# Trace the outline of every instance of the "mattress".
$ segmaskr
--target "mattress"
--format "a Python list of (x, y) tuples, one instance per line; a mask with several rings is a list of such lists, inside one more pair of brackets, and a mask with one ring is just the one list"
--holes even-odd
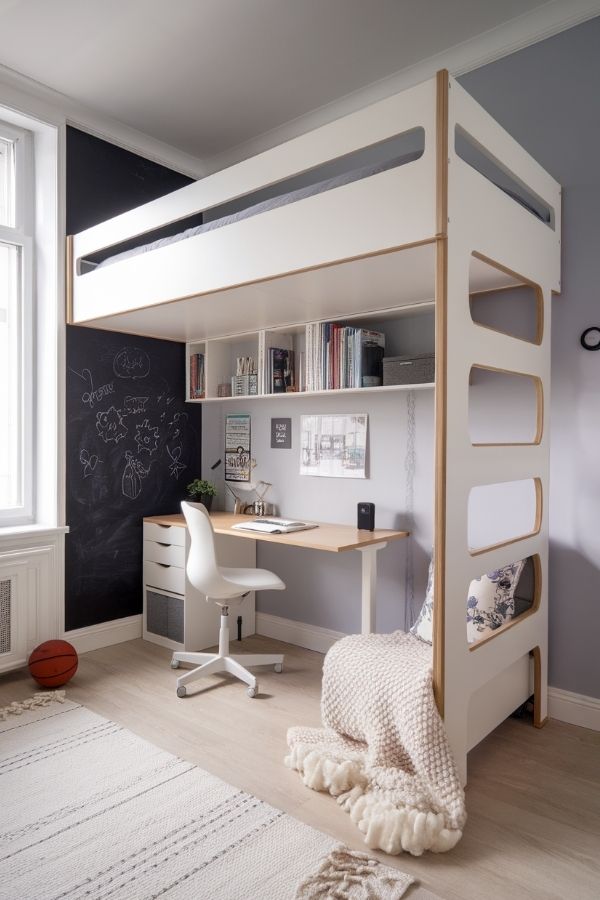
[(97, 265), (96, 269), (199, 235), (289, 204), (306, 198), (380, 173), (416, 160), (422, 155), (422, 150), (417, 150), (374, 165), (365, 165), (251, 205), (236, 212), (187, 229), (178, 234), (158, 239), (110, 256)]

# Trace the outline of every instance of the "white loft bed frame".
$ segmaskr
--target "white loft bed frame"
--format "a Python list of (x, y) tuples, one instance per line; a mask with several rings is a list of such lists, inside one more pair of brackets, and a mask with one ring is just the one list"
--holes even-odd
[[(422, 302), (435, 298), (436, 362), (434, 689), (459, 769), (466, 780), (466, 753), (533, 693), (535, 726), (541, 727), (547, 718), (548, 434), (551, 293), (560, 291), (560, 240), (561, 202), (559, 185), (444, 71), (430, 80), (68, 239), (69, 279), (67, 319), (71, 323), (188, 341)], [(425, 150), (416, 161), (144, 254), (80, 275), (80, 261), (89, 255), (166, 224), (245, 195), (416, 127), (425, 129)], [(471, 445), (467, 401), (470, 369), (474, 366), (532, 376), (538, 392), (537, 435), (531, 444)], [(531, 609), (481, 642), (467, 645), (464, 608), (470, 581), (480, 574), (530, 555), (534, 560), (535, 594)], [(467, 546), (467, 507), (472, 486), (535, 478), (537, 511), (533, 533), (473, 552)], [(539, 317), (537, 341), (532, 343), (474, 324), (469, 311), (469, 292), (521, 283), (535, 288)], [(454, 136), (457, 125), (505, 172), (553, 211), (551, 224), (541, 221), (456, 155)]]

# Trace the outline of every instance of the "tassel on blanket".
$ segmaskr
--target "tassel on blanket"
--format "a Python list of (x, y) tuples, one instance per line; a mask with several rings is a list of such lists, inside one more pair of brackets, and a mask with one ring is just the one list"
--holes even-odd
[(464, 795), (432, 693), (430, 649), (411, 635), (398, 632), (390, 635), (356, 635), (337, 641), (325, 658), (321, 704), (324, 729), (296, 728), (288, 730), (289, 754), (284, 762), (301, 774), (305, 785), (311, 789), (331, 793), (363, 834), (366, 846), (396, 855), (404, 851), (420, 856), (424, 851), (445, 852), (453, 848), (460, 839), (466, 818)]
[(294, 744), (285, 760), (285, 764), (302, 775), (304, 784), (312, 790), (328, 793), (337, 799), (337, 803), (348, 813), (353, 822), (365, 836), (365, 843), (371, 849), (380, 849), (391, 855), (396, 855), (404, 851), (419, 857), (426, 849), (435, 852), (445, 852), (453, 848), (461, 838), (462, 830), (445, 828), (444, 817), (441, 813), (426, 812), (407, 806), (398, 806), (372, 793), (366, 793), (368, 779), (363, 766), (358, 758), (346, 759), (340, 751), (336, 753), (333, 748), (321, 749), (309, 744)]
[(25, 712), (36, 708), (45, 707), (54, 702), (64, 703), (66, 691), (62, 690), (52, 691), (36, 692), (33, 697), (20, 701), (14, 701), (7, 706), (0, 708), (0, 721), (6, 721), (10, 715), (21, 715)]

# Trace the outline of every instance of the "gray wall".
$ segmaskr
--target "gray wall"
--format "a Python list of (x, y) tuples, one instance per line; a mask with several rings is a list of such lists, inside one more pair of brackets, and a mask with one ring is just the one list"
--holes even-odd
[[(224, 406), (205, 404), (203, 418), (203, 471), (207, 478), (210, 465), (222, 455), (225, 413), (248, 412), (252, 417), (252, 454), (258, 462), (252, 479), (269, 481), (274, 485), (267, 497), (277, 504), (282, 515), (352, 524), (356, 523), (356, 506), (359, 501), (374, 501), (377, 527), (408, 529), (414, 538), (390, 544), (379, 556), (377, 627), (384, 632), (407, 627), (418, 612), (424, 596), (432, 539), (433, 389), (415, 391), (416, 465), (414, 476), (414, 520), (406, 512), (407, 395), (402, 392), (383, 395), (282, 399), (275, 397)], [(286, 593), (263, 593), (256, 603), (260, 611), (344, 632), (360, 631), (360, 554), (351, 552), (338, 555), (258, 544), (258, 565), (276, 571), (286, 583)], [(304, 414), (363, 413), (369, 413), (368, 479), (335, 479), (299, 475), (300, 416)], [(270, 449), (270, 417), (292, 417), (292, 450)], [(406, 571), (407, 555), (410, 551), (414, 565), (414, 588)], [(222, 478), (217, 479), (221, 503), (224, 493)]]
[(552, 323), (553, 341), (551, 430), (550, 555), (550, 683), (558, 688), (600, 698), (600, 669), (597, 646), (600, 633), (600, 383), (600, 353), (585, 352), (578, 343), (583, 328), (600, 324), (598, 293), (600, 267), (600, 18), (595, 19), (460, 78), (462, 85), (563, 185), (563, 267), (561, 296), (554, 299)]

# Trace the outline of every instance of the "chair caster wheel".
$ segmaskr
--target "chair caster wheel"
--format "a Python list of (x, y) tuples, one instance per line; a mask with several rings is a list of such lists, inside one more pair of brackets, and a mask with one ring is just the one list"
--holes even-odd
[(172, 659), (170, 663), (170, 667), (173, 669), (177, 669), (180, 667), (180, 663), (177, 659)]
[(185, 686), (178, 686), (176, 690), (177, 697), (182, 698), (186, 697), (187, 691), (187, 690)]
[(247, 689), (247, 694), (250, 698), (254, 698), (257, 696), (258, 692), (258, 684), (253, 685), (255, 686), (249, 686)]
[(274, 665), (274, 671), (277, 673), (281, 673), (283, 670), (283, 665), (282, 663), (278, 663)]

